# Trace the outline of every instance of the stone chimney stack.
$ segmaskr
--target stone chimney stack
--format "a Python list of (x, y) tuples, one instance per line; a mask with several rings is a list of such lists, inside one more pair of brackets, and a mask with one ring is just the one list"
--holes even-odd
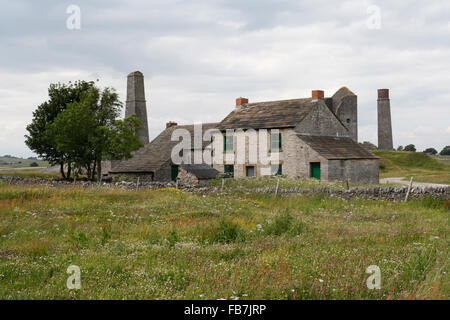
[(149, 144), (149, 135), (147, 117), (147, 112), (145, 96), (144, 85), (144, 78), (142, 72), (136, 71), (129, 74), (127, 78), (127, 95), (125, 117), (135, 114), (141, 122), (141, 128), (138, 133), (139, 138), (143, 144)]
[(312, 99), (316, 100), (320, 99), (324, 99), (324, 91), (320, 90), (312, 90)]
[(248, 101), (250, 101), (246, 98), (239, 97), (241, 98), (237, 98), (236, 101), (236, 107), (244, 107), (247, 103), (248, 105)]
[(378, 149), (393, 150), (393, 141), (392, 132), (391, 115), (389, 94), (389, 89), (379, 89), (378, 92)]

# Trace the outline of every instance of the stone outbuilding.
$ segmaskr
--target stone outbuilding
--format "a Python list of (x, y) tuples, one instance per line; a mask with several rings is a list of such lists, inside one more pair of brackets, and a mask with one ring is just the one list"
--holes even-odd
[[(172, 181), (176, 181), (179, 173), (179, 165), (173, 163), (171, 155), (173, 149), (180, 141), (172, 141), (172, 133), (177, 129), (183, 129), (188, 131), (191, 137), (191, 148), (190, 152), (194, 153), (194, 125), (178, 125), (174, 122), (167, 122), (165, 130), (160, 133), (156, 138), (142, 148), (136, 151), (131, 159), (122, 161), (113, 165), (109, 172), (114, 179), (119, 180), (130, 180), (135, 181), (139, 177), (140, 181), (160, 181), (165, 182)], [(214, 178), (213, 173), (219, 173), (209, 166), (211, 170), (207, 172), (208, 178), (204, 175), (204, 167), (200, 167), (196, 172), (201, 172), (201, 177), (198, 177), (199, 182), (204, 183), (204, 180)], [(218, 123), (207, 123), (202, 125), (203, 131), (213, 129), (217, 127)], [(211, 142), (202, 141), (202, 151), (206, 149)]]
[(209, 183), (213, 179), (219, 175), (218, 171), (207, 164), (181, 164), (178, 168), (178, 175), (177, 180), (183, 184), (199, 186), (203, 186)]

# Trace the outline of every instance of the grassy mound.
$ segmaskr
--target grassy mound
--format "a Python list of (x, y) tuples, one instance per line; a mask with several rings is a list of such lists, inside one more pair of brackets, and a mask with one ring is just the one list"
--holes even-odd
[(442, 161), (435, 158), (431, 157), (426, 154), (419, 152), (391, 151), (383, 150), (376, 150), (372, 152), (381, 158), (380, 161), (380, 177), (402, 177), (400, 176), (408, 177), (415, 176), (416, 181), (442, 183), (450, 183), (450, 162)]

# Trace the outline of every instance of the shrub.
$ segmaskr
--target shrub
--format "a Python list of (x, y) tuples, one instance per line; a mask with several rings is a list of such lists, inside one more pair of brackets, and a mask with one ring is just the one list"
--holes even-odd
[(179, 237), (176, 231), (177, 230), (173, 230), (169, 232), (166, 238), (167, 242), (168, 240), (169, 247), (173, 248), (178, 241), (179, 241)]
[(223, 219), (213, 224), (207, 228), (201, 237), (204, 242), (213, 243), (230, 243), (236, 241), (245, 239), (245, 234), (241, 227), (232, 221), (228, 219)]
[(31, 162), (33, 163), (30, 163), (30, 167), (38, 167), (39, 165), (39, 164), (35, 162)]
[(306, 226), (304, 222), (299, 219), (295, 219), (293, 215), (288, 212), (290, 211), (286, 211), (276, 216), (273, 222), (267, 223), (264, 227), (264, 232), (269, 235), (279, 236), (283, 234), (297, 235), (304, 231)]
[(267, 234), (274, 235), (280, 235), (288, 231), (292, 224), (293, 220), (293, 217), (287, 210), (276, 217), (272, 223), (265, 225), (267, 226), (263, 229), (265, 230)]

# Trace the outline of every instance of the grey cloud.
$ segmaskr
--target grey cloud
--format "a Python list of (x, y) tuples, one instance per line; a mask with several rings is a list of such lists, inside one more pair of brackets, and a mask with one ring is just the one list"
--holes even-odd
[[(124, 98), (126, 73), (139, 69), (145, 74), (151, 136), (155, 136), (169, 119), (186, 123), (200, 120), (217, 121), (231, 110), (236, 96), (245, 96), (254, 101), (294, 98), (309, 95), (311, 89), (325, 89), (328, 96), (344, 84), (358, 94), (361, 140), (374, 140), (373, 127), (376, 122), (376, 89), (383, 87), (391, 88), (394, 125), (395, 144), (418, 143), (420, 148), (430, 146), (438, 148), (450, 143), (446, 119), (450, 118), (448, 88), (449, 76), (450, 3), (446, 1), (334, 1), (320, 0), (200, 1), (118, 1), (57, 1), (8, 1), (0, 12), (0, 62), (0, 78), (4, 84), (0, 90), (0, 126), (13, 123), (0, 136), (0, 154), (16, 148), (9, 141), (23, 141), (23, 130), (17, 129), (30, 120), (33, 108), (45, 99), (48, 82), (75, 80), (82, 77), (89, 81), (100, 77), (102, 85), (115, 86)], [(66, 29), (66, 7), (73, 2), (81, 7), (82, 29), (71, 31)], [(366, 25), (367, 6), (377, 4), (381, 10), (381, 30), (369, 30)], [(414, 137), (407, 134), (410, 128), (420, 126), (435, 127), (435, 136), (416, 133)], [(17, 150), (29, 152), (21, 142)], [(12, 108), (21, 110), (16, 113), (7, 112)]]

